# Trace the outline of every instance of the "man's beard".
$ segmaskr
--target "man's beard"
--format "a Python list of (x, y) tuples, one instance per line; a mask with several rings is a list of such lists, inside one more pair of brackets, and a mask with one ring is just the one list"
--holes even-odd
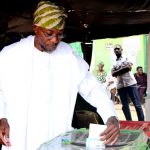
[(121, 54), (116, 54), (117, 58), (120, 58), (121, 56)]
[(51, 52), (55, 51), (55, 50), (57, 47), (57, 45), (56, 45), (52, 47), (50, 48), (52, 49), (47, 48), (47, 47), (42, 45), (41, 43), (40, 46), (43, 52), (51, 53)]

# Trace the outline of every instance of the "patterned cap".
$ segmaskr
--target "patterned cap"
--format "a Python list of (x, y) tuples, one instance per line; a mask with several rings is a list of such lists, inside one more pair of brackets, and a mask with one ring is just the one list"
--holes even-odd
[(57, 6), (53, 3), (52, 3), (49, 1), (42, 1), (38, 3), (37, 8), (33, 15), (34, 21), (33, 19), (33, 24), (43, 28), (50, 29), (59, 29), (59, 30), (64, 28), (65, 20), (65, 19), (67, 16), (67, 14), (65, 14), (65, 9), (63, 7)]

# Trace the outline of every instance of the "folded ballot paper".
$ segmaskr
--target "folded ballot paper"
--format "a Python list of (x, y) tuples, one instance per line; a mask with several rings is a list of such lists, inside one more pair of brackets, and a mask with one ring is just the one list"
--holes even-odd
[(104, 141), (101, 141), (100, 139), (100, 135), (107, 127), (106, 125), (102, 125), (96, 124), (91, 123), (89, 127), (89, 136), (86, 140), (86, 149), (89, 150), (101, 150), (105, 148), (105, 146)]

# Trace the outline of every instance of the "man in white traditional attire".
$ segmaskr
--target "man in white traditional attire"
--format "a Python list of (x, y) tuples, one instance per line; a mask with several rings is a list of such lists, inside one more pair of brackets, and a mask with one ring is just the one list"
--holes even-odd
[(67, 131), (72, 130), (71, 123), (78, 91), (86, 101), (96, 107), (98, 112), (102, 117), (108, 128), (100, 135), (100, 140), (105, 140), (105, 144), (114, 144), (117, 140), (119, 136), (119, 125), (112, 102), (108, 97), (104, 88), (89, 71), (89, 67), (85, 61), (74, 53), (69, 45), (61, 41), (63, 36), (63, 32), (66, 15), (61, 7), (59, 7), (48, 1), (40, 1), (34, 14), (34, 24), (33, 28), (36, 36), (30, 36), (6, 47), (0, 52), (0, 129), (0, 138), (3, 145), (2, 150), (6, 150), (9, 146), (9, 150), (35, 150), (43, 143)]

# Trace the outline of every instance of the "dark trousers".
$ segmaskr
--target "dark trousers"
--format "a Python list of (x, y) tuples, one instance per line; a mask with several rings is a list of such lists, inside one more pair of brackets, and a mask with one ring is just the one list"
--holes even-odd
[(142, 104), (145, 103), (145, 99), (144, 98), (146, 91), (146, 87), (140, 87), (139, 86), (138, 91), (140, 98)]
[(141, 102), (138, 92), (136, 84), (131, 86), (125, 87), (118, 89), (118, 94), (119, 94), (122, 105), (122, 109), (125, 116), (126, 120), (132, 120), (131, 114), (128, 101), (128, 96), (129, 96), (133, 103), (135, 107), (137, 114), (139, 122), (140, 121), (144, 121), (144, 114), (142, 109)]

